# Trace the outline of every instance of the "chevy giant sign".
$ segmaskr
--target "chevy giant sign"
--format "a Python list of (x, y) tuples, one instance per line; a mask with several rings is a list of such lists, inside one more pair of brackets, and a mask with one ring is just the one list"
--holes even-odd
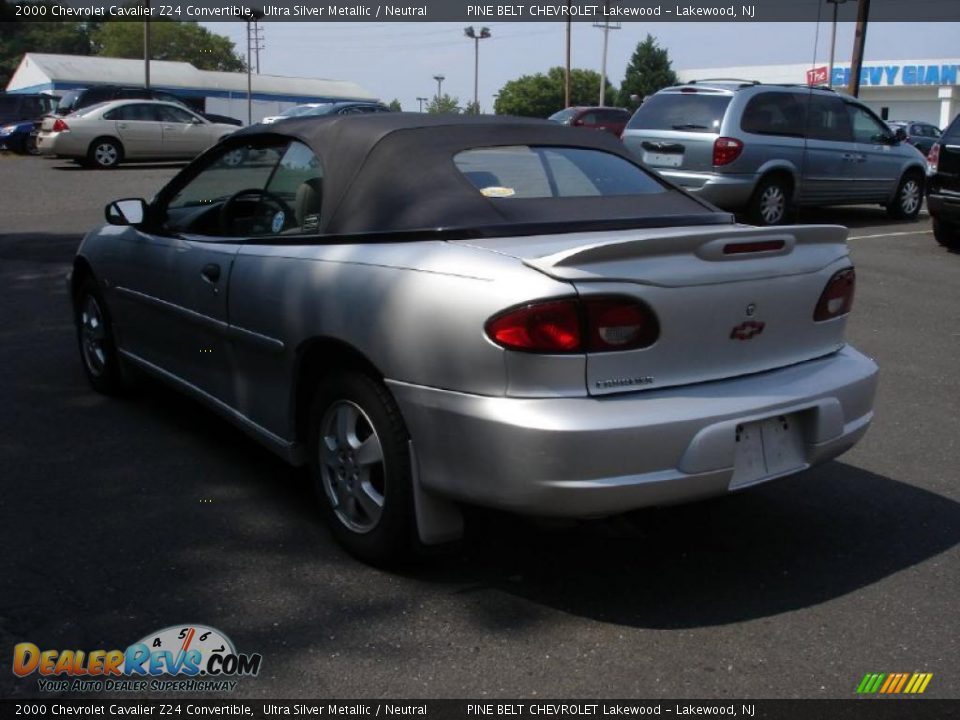
[[(893, 86), (954, 85), (958, 84), (958, 72), (960, 64), (945, 64), (943, 65), (897, 65), (867, 66), (861, 68), (860, 86)], [(834, 67), (831, 85), (836, 86), (848, 86), (850, 79), (850, 68)], [(826, 67), (807, 70), (807, 84), (826, 84)]]

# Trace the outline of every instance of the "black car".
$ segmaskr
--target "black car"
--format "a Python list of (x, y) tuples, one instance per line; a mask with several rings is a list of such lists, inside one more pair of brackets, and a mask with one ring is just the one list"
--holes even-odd
[(887, 123), (892, 130), (896, 131), (902, 128), (906, 136), (906, 141), (912, 144), (925, 154), (929, 153), (933, 145), (941, 135), (941, 130), (933, 125), (929, 123), (918, 121), (888, 121)]
[(126, 99), (158, 100), (178, 104), (201, 115), (211, 122), (242, 126), (242, 122), (235, 118), (204, 112), (201, 107), (190, 103), (170, 93), (152, 88), (132, 87), (113, 85), (101, 85), (88, 88), (84, 88), (68, 91), (62, 96), (54, 112), (58, 115), (65, 116), (80, 109), (111, 100)]
[(938, 142), (933, 145), (928, 158), (929, 174), (927, 185), (927, 208), (933, 220), (933, 230), (936, 240), (943, 245), (955, 249), (960, 249), (960, 115), (958, 115), (944, 131)]

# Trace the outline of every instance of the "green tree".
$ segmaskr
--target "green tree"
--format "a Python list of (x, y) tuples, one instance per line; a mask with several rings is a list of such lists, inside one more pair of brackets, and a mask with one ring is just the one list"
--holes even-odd
[(468, 114), (477, 115), (481, 113), (481, 110), (479, 102), (470, 101), (464, 109), (464, 114)]
[(401, 112), (402, 108), (401, 104), (399, 100), (395, 98), (388, 105), (391, 111)]
[[(495, 113), (506, 114), (544, 118), (564, 108), (564, 67), (553, 67), (546, 74), (542, 73), (524, 76), (506, 83), (500, 90), (495, 103)], [(591, 106), (598, 103), (600, 90), (600, 75), (596, 71), (581, 69), (571, 69), (571, 104)], [(604, 97), (606, 106), (614, 104), (617, 97), (617, 88), (609, 83), (609, 78)]]
[(638, 44), (626, 69), (625, 77), (620, 89), (619, 104), (625, 107), (632, 106), (630, 96), (635, 95), (642, 99), (664, 88), (678, 83), (678, 78), (671, 65), (667, 50), (660, 47), (653, 35), (647, 34), (646, 39)]
[[(188, 22), (165, 21), (161, 22), (151, 22), (151, 58), (157, 60), (182, 61), (189, 62), (199, 69), (238, 72), (247, 69), (244, 60), (235, 50), (233, 43), (229, 38), (213, 33), (196, 23)], [(110, 22), (102, 24), (93, 37), (99, 55), (126, 58), (143, 58), (143, 26), (141, 22)]]
[(459, 98), (445, 94), (439, 96), (434, 96), (427, 105), (427, 112), (432, 114), (447, 113), (451, 113), (456, 114), (460, 112), (459, 102)]
[(24, 54), (28, 52), (83, 55), (91, 55), (94, 49), (92, 35), (102, 23), (96, 22), (25, 22), (16, 19), (14, 6), (21, 3), (10, 3), (0, 0), (0, 89), (5, 88), (19, 64)]

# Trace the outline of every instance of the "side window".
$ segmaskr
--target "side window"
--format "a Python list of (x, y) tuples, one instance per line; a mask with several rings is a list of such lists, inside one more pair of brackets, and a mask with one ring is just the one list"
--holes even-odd
[(944, 141), (948, 140), (952, 143), (960, 140), (960, 115), (958, 115), (943, 132), (941, 137)]
[(599, 123), (598, 114), (595, 112), (587, 112), (580, 116), (579, 123), (585, 125), (593, 125)]
[(853, 130), (854, 140), (859, 143), (872, 144), (880, 143), (890, 136), (889, 129), (865, 109), (855, 105), (849, 104), (848, 109)]
[(790, 93), (780, 93), (769, 92), (757, 94), (748, 101), (741, 118), (741, 129), (745, 132), (757, 134), (802, 137), (804, 133), (805, 115), (803, 102), (804, 98), (800, 98)]
[(155, 106), (155, 109), (163, 122), (185, 124), (189, 124), (195, 122), (195, 116), (185, 110), (178, 107), (164, 106)]
[(322, 165), (314, 153), (304, 144), (294, 141), (289, 146), (281, 159), (266, 188), (268, 193), (283, 200), (293, 212), (293, 217), (285, 220), (283, 228), (276, 230), (291, 233), (314, 233), (319, 230), (322, 207), (323, 175)]
[(293, 215), (285, 199), (267, 192), (266, 187), (287, 148), (288, 141), (279, 141), (274, 145), (221, 148), (192, 179), (188, 180), (167, 202), (165, 208), (165, 226), (170, 230), (217, 236), (254, 236), (271, 234), (274, 221), (278, 213), (282, 213), (281, 225), (287, 224), (288, 215)]
[(812, 95), (809, 99), (809, 109), (807, 126), (810, 139), (849, 142), (854, 138), (846, 105), (838, 97), (819, 95)]

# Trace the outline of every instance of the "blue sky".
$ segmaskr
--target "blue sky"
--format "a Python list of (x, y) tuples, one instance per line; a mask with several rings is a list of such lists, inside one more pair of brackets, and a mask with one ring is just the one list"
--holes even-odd
[[(263, 24), (266, 48), (261, 53), (261, 72), (279, 75), (328, 78), (353, 81), (385, 100), (399, 99), (405, 110), (417, 110), (416, 96), (433, 96), (437, 90), (433, 75), (444, 74), (443, 91), (460, 98), (462, 105), (473, 99), (474, 43), (463, 36), (464, 23), (268, 23)], [(607, 66), (610, 80), (619, 83), (634, 47), (649, 32), (668, 50), (675, 69), (810, 62), (825, 65), (829, 56), (830, 23), (637, 23), (623, 23), (621, 29), (610, 33)], [(480, 103), (485, 112), (492, 110), (493, 96), (506, 81), (564, 63), (565, 22), (532, 23), (487, 23), (493, 37), (480, 43)], [(865, 60), (960, 57), (960, 23), (873, 23), (868, 30)], [(573, 24), (572, 65), (599, 71), (602, 51), (602, 31), (582, 22)], [(851, 57), (854, 23), (838, 24), (836, 62), (848, 63)], [(212, 30), (232, 38), (242, 52), (246, 50), (244, 23), (201, 23)]]

